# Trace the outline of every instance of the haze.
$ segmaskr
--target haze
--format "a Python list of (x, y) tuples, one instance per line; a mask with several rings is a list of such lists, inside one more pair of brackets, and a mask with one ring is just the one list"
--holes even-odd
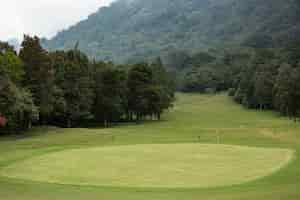
[(109, 5), (114, 0), (43, 0), (5, 0), (1, 2), (0, 23), (1, 28), (0, 31), (0, 40), (7, 40), (11, 38), (16, 38), (21, 39), (24, 33), (48, 38), (54, 36), (59, 31), (68, 27), (85, 18), (90, 14), (98, 10), (100, 7)]

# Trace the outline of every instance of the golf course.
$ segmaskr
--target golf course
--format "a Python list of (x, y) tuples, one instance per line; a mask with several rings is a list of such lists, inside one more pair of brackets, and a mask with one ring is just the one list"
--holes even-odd
[(104, 128), (100, 127), (86, 128), (74, 128), (66, 129), (54, 127), (36, 127), (24, 134), (6, 136), (0, 137), (0, 199), (7, 200), (90, 200), (94, 199), (113, 200), (248, 200), (283, 200), (300, 200), (300, 124), (295, 122), (272, 111), (265, 111), (249, 110), (235, 103), (224, 93), (213, 95), (187, 94), (177, 93), (173, 108), (164, 113), (161, 120), (149, 120), (139, 123), (126, 123)]

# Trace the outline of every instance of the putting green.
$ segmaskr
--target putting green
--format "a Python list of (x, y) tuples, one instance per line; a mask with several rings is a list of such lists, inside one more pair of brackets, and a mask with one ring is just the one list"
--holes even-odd
[(286, 149), (259, 148), (251, 147), (224, 145), (202, 144), (151, 144), (147, 145), (116, 146), (82, 149), (67, 150), (44, 155), (17, 162), (6, 167), (1, 170), (0, 175), (15, 178), (53, 183), (83, 185), (129, 187), (162, 187), (173, 188), (180, 187), (184, 188), (195, 187), (211, 187), (231, 185), (244, 183), (262, 177), (269, 175), (280, 169), (290, 161), (293, 156), (293, 151)]

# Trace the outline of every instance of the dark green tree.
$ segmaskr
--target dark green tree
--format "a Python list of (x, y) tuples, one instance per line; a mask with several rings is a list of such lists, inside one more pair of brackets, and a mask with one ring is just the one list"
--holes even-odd
[(95, 100), (93, 110), (94, 116), (95, 114), (96, 120), (102, 121), (105, 127), (109, 126), (109, 122), (115, 122), (120, 121), (125, 111), (125, 107), (124, 106), (126, 101), (125, 97), (126, 93), (126, 74), (124, 70), (118, 69), (114, 67), (112, 63), (99, 63), (101, 64), (96, 64), (95, 75), (94, 74), (95, 80)]
[(130, 70), (128, 76), (127, 86), (128, 88), (128, 105), (130, 113), (130, 115), (135, 115), (137, 121), (141, 120), (144, 117), (148, 114), (149, 114), (149, 107), (148, 109), (149, 102), (148, 95), (149, 87), (152, 86), (153, 82), (153, 72), (149, 66), (145, 63), (141, 63), (133, 66)]
[(58, 118), (60, 122), (62, 122), (68, 127), (76, 126), (80, 121), (91, 117), (91, 108), (93, 100), (93, 94), (91, 73), (88, 58), (78, 50), (71, 50), (67, 52), (57, 52), (51, 55), (53, 64), (55, 69), (55, 79), (56, 87), (54, 91), (54, 95), (56, 96), (56, 100), (54, 101), (55, 109), (54, 107), (55, 114), (55, 118)]
[(26, 87), (30, 90), (33, 96), (35, 105), (39, 106), (40, 116), (40, 123), (44, 124), (48, 122), (47, 121), (53, 109), (53, 100), (54, 78), (54, 71), (51, 62), (50, 58), (47, 52), (41, 47), (39, 37), (32, 37), (25, 35), (24, 40), (22, 44), (22, 48), (20, 52), (20, 57), (24, 64), (25, 74), (25, 78), (24, 82)]
[(267, 63), (269, 64), (263, 64), (259, 65), (256, 72), (254, 76), (254, 96), (257, 101), (258, 104), (260, 109), (269, 109), (273, 108), (273, 90), (277, 73), (277, 66), (271, 63)]
[(19, 88), (12, 82), (6, 77), (2, 74), (0, 77), (0, 107), (1, 115), (7, 119), (7, 124), (5, 128), (6, 131), (11, 131), (16, 132), (24, 130), (31, 128), (32, 122), (38, 120), (38, 109), (34, 104), (30, 92), (26, 91), (25, 89)]
[[(154, 105), (155, 104), (156, 105), (153, 113), (159, 118), (159, 120), (161, 115), (164, 110), (170, 108), (175, 99), (176, 83), (174, 79), (174, 74), (171, 73), (167, 71), (163, 64), (161, 59), (157, 58), (155, 62), (153, 62), (151, 66), (153, 73), (153, 86), (151, 89), (152, 97), (157, 100), (156, 101), (152, 100), (150, 102)], [(153, 104), (153, 102), (158, 102), (156, 103)]]
[(22, 62), (15, 53), (12, 49), (12, 47), (6, 47), (6, 49), (0, 50), (0, 67), (1, 73), (7, 75), (9, 79), (15, 83), (20, 84), (24, 77), (24, 70)]

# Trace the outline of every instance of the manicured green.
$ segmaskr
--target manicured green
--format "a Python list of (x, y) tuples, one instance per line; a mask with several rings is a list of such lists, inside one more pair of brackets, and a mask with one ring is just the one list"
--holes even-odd
[[(11, 200), (48, 200), (53, 199), (80, 200), (84, 199), (129, 200), (168, 200), (181, 199), (188, 200), (211, 199), (232, 200), (236, 199), (277, 200), (285, 199), (294, 200), (300, 199), (300, 163), (299, 155), (300, 147), (300, 124), (284, 118), (273, 112), (263, 112), (247, 110), (236, 104), (226, 95), (209, 96), (205, 95), (178, 94), (174, 108), (164, 115), (161, 122), (148, 122), (141, 124), (126, 124), (107, 129), (98, 128), (80, 129), (37, 128), (24, 136), (18, 136), (2, 137), (0, 143), (0, 199)], [(110, 166), (129, 167), (129, 162), (136, 157), (134, 166), (136, 175), (128, 176), (134, 172), (127, 172), (115, 182), (109, 174)], [(78, 184), (78, 180), (90, 177), (88, 164), (100, 166), (99, 173), (105, 174), (111, 183), (105, 186), (102, 182), (95, 183), (97, 177), (88, 179)], [(195, 164), (190, 166), (191, 171), (185, 172), (179, 172), (180, 165), (187, 166), (189, 162)], [(210, 177), (205, 180), (196, 180), (198, 175), (203, 176), (208, 175), (203, 172), (207, 166)], [(75, 159), (83, 159), (78, 165), (72, 168), (71, 162)], [(218, 179), (212, 177), (213, 172), (227, 174)], [(143, 170), (147, 170), (155, 175), (146, 181), (147, 176)], [(155, 163), (159, 163), (162, 167), (168, 162), (169, 169), (159, 169)], [(184, 179), (186, 185), (174, 181), (175, 177)], [(60, 179), (52, 184), (49, 176)], [(232, 169), (229, 176), (225, 170)], [(158, 183), (158, 174), (162, 181)], [(90, 185), (81, 185), (86, 181)], [(170, 155), (174, 155), (174, 159), (170, 159)], [(72, 170), (77, 171), (75, 175)], [(194, 186), (199, 183), (199, 187)]]
[(206, 188), (220, 186), (238, 184), (257, 179), (275, 172), (285, 166), (293, 158), (293, 151), (284, 149), (262, 148), (212, 144), (190, 144), (154, 144), (130, 145), (96, 148), (91, 148), (77, 149), (61, 151), (36, 157), (10, 165), (2, 170), (1, 174), (8, 177), (45, 182), (66, 184), (104, 186), (137, 187), (152, 187), (156, 188), (163, 187), (174, 188), (178, 187), (187, 188), (191, 187), (198, 188), (202, 187)]

